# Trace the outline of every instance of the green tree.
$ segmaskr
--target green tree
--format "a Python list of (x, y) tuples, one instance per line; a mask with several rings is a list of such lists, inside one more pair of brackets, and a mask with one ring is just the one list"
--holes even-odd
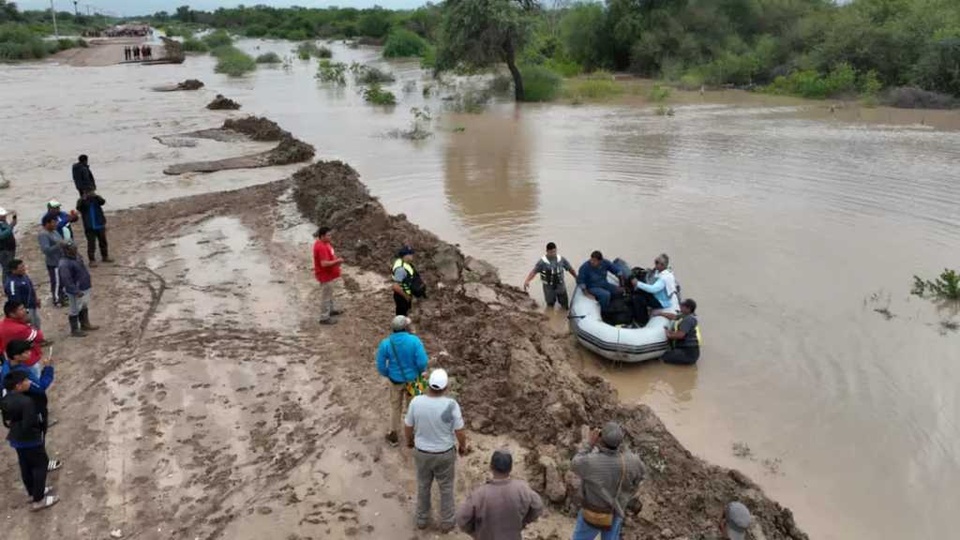
[(588, 70), (592, 70), (602, 66), (609, 53), (609, 48), (606, 36), (606, 14), (602, 5), (595, 3), (577, 3), (565, 12), (560, 21), (560, 34), (564, 49), (568, 57)]
[(914, 79), (921, 87), (938, 92), (960, 96), (960, 37), (954, 37), (940, 40), (929, 44), (914, 68)]
[(521, 71), (517, 65), (517, 56), (530, 38), (531, 16), (539, 7), (533, 0), (446, 0), (442, 7), (443, 15), (437, 52), (437, 70), (446, 70), (461, 66), (478, 69), (483, 69), (502, 62), (506, 64), (513, 78), (516, 101), (523, 101), (525, 96)]

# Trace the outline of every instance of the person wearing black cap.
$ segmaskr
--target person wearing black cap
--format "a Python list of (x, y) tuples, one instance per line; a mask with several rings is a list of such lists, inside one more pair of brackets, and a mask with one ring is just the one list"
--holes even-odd
[(457, 523), (460, 529), (471, 536), (475, 540), (521, 540), (523, 529), (529, 524), (537, 520), (543, 512), (543, 504), (539, 495), (529, 487), (528, 483), (510, 477), (513, 462), (511, 454), (505, 450), (498, 450), (492, 454), (490, 466), (493, 478), (474, 490), (460, 506), (457, 513)]
[(410, 246), (405, 246), (398, 251), (397, 256), (392, 266), (393, 284), (393, 295), (396, 308), (395, 315), (408, 315), (412, 307), (414, 296), (421, 296), (422, 282), (412, 262), (415, 251)]
[(671, 347), (662, 357), (663, 363), (678, 365), (693, 365), (698, 361), (700, 354), (701, 335), (696, 314), (697, 304), (695, 300), (689, 298), (680, 303), (680, 316), (669, 312), (660, 313), (664, 317), (673, 320), (673, 324), (664, 330)]
[(9, 429), (7, 440), (17, 453), (21, 474), (21, 478), (31, 500), (31, 510), (36, 511), (51, 507), (58, 502), (58, 497), (49, 494), (50, 490), (46, 483), (48, 472), (60, 467), (58, 462), (49, 460), (45, 448), (45, 432), (41, 416), (32, 399), (26, 395), (32, 385), (25, 371), (15, 371), (3, 378), (3, 388), (5, 395), (0, 403), (3, 425)]
[(577, 519), (572, 540), (594, 540), (599, 534), (602, 540), (619, 540), (625, 512), (646, 474), (646, 467), (636, 454), (620, 447), (625, 436), (621, 426), (615, 422), (609, 422), (600, 430), (593, 430), (585, 437), (586, 441), (571, 462), (571, 470), (581, 478), (582, 507)]

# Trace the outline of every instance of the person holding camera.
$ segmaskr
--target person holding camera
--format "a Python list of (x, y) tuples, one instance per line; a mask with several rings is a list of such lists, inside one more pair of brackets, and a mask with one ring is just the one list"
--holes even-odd
[(600, 430), (592, 430), (586, 437), (586, 441), (572, 460), (571, 469), (581, 480), (582, 507), (577, 518), (572, 540), (593, 540), (599, 535), (602, 540), (619, 540), (626, 511), (646, 473), (646, 466), (636, 454), (626, 449), (621, 448), (625, 433), (618, 423), (610, 421)]

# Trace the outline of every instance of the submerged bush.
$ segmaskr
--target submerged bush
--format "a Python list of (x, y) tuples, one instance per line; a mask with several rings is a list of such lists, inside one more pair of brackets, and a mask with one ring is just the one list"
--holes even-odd
[(656, 83), (648, 92), (648, 99), (653, 102), (657, 103), (661, 103), (665, 101), (670, 95), (670, 88), (662, 86)]
[(227, 74), (228, 76), (237, 77), (256, 70), (256, 62), (251, 56), (236, 48), (231, 46), (224, 46), (216, 49), (212, 52), (218, 59), (214, 72)]
[(88, 45), (81, 38), (76, 40), (65, 38), (53, 41), (44, 40), (41, 36), (33, 32), (25, 26), (12, 24), (0, 24), (0, 61), (7, 61), (41, 59), (50, 54), (76, 47), (84, 47)]
[(281, 58), (276, 53), (272, 52), (268, 52), (260, 55), (255, 60), (257, 64), (277, 64), (282, 62)]
[(900, 108), (937, 109), (948, 109), (956, 107), (960, 104), (955, 98), (949, 95), (932, 92), (913, 87), (898, 87), (888, 91), (882, 100), (884, 104), (894, 107)]
[(524, 89), (524, 100), (530, 102), (542, 102), (551, 101), (557, 97), (560, 91), (562, 80), (560, 76), (547, 68), (542, 66), (533, 65), (521, 67), (522, 78)]
[(355, 82), (360, 85), (381, 84), (387, 84), (395, 81), (394, 75), (388, 71), (382, 70), (374, 66), (354, 64), (351, 68), (355, 76)]
[(823, 75), (814, 70), (795, 71), (786, 76), (777, 77), (770, 85), (765, 88), (766, 93), (793, 95), (814, 99), (824, 99), (835, 96), (857, 94), (857, 74), (847, 63), (842, 63), (834, 68), (830, 73)]
[(224, 46), (229, 46), (233, 44), (233, 40), (229, 34), (224, 30), (218, 30), (204, 36), (202, 40), (209, 48), (214, 49)]
[(298, 45), (296, 51), (300, 60), (308, 60), (313, 57), (322, 58), (332, 58), (332, 51), (328, 48), (324, 46), (318, 46), (314, 41), (306, 41)]
[(941, 300), (951, 300), (956, 301), (960, 300), (960, 273), (946, 268), (934, 281), (924, 280), (915, 275), (914, 278), (914, 286), (910, 293), (920, 297), (930, 297)]
[(205, 42), (195, 38), (191, 37), (185, 38), (182, 43), (182, 47), (185, 52), (189, 52), (202, 53), (207, 52), (211, 49)]
[(603, 100), (612, 98), (623, 94), (624, 88), (614, 80), (611, 73), (601, 71), (584, 78), (570, 79), (564, 82), (563, 97), (576, 101), (591, 100)]
[(383, 56), (388, 58), (411, 57), (420, 57), (424, 55), (429, 48), (427, 41), (417, 34), (404, 28), (394, 28), (388, 36), (383, 49)]
[(342, 86), (346, 84), (345, 73), (346, 75), (347, 65), (341, 62), (333, 62), (327, 58), (319, 61), (318, 71), (315, 77), (323, 82), (335, 83)]
[(374, 83), (364, 90), (363, 96), (366, 102), (376, 105), (391, 106), (396, 104), (396, 100), (395, 95), (391, 92), (382, 88), (380, 84)]

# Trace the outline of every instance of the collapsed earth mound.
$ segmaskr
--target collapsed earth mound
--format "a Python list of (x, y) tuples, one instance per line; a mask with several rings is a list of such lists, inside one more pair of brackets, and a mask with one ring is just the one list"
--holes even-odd
[(642, 508), (628, 516), (624, 538), (682, 538), (714, 533), (724, 505), (734, 499), (747, 503), (768, 539), (806, 540), (807, 536), (796, 526), (791, 512), (765, 496), (759, 487), (741, 473), (709, 465), (683, 448), (648, 406), (619, 404), (615, 390), (602, 378), (580, 374), (572, 366), (576, 352), (569, 338), (550, 330), (541, 314), (531, 308), (531, 300), (519, 289), (501, 284), (490, 265), (464, 256), (459, 249), (408, 221), (404, 215), (391, 216), (368, 192), (353, 169), (340, 161), (319, 162), (294, 173), (294, 197), (301, 212), (315, 223), (335, 228), (339, 250), (352, 265), (387, 275), (394, 253), (405, 243), (417, 251), (415, 263), (430, 288), (428, 299), (414, 305), (418, 332), (437, 363), (449, 371), (455, 381), (453, 387), (471, 429), (484, 434), (512, 436), (529, 449), (527, 466), (534, 472), (531, 484), (561, 511), (574, 512), (579, 494), (578, 480), (568, 467), (584, 426), (597, 427), (614, 418), (626, 428), (628, 445), (642, 456), (651, 473), (638, 493)]
[(188, 79), (174, 85), (170, 85), (154, 87), (153, 90), (159, 92), (188, 91), (193, 91), (198, 90), (204, 87), (204, 83), (196, 79)]
[(256, 141), (279, 141), (285, 138), (292, 138), (291, 134), (283, 129), (276, 123), (266, 118), (253, 116), (249, 116), (242, 118), (225, 120), (222, 129), (238, 132), (243, 134)]
[(206, 106), (207, 109), (212, 110), (237, 110), (241, 108), (240, 104), (220, 94), (217, 94), (214, 100)]

